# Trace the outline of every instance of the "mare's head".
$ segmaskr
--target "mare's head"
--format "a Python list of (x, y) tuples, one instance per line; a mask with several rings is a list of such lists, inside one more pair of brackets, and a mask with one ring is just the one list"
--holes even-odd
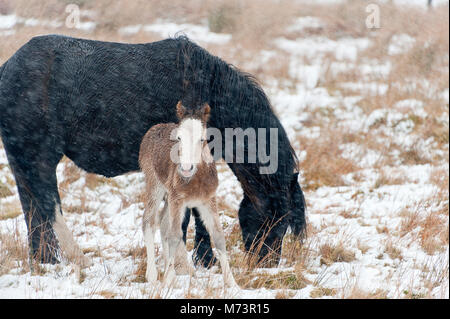
[(197, 172), (197, 168), (200, 163), (205, 160), (204, 155), (206, 149), (207, 151), (207, 123), (210, 113), (210, 106), (206, 103), (194, 109), (187, 108), (179, 101), (176, 107), (176, 113), (179, 120), (179, 124), (176, 133), (176, 138), (178, 141), (178, 155), (179, 157), (178, 172), (183, 178), (190, 178)]

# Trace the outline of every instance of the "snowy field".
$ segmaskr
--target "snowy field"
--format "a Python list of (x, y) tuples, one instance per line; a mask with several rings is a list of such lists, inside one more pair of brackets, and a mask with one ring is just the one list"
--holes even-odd
[[(27, 255), (26, 228), (13, 176), (0, 143), (0, 298), (449, 298), (449, 102), (448, 1), (436, 1), (434, 9), (426, 10), (426, 1), (380, 1), (382, 28), (369, 30), (362, 26), (367, 15), (365, 1), (313, 1), (293, 1), (292, 10), (277, 8), (287, 18), (261, 36), (261, 25), (254, 26), (251, 20), (241, 28), (237, 19), (234, 28), (218, 28), (212, 14), (194, 18), (162, 17), (147, 21), (124, 21), (107, 29), (104, 22), (108, 13), (94, 7), (81, 7), (81, 23), (71, 29), (65, 25), (65, 16), (44, 15), (36, 17), (21, 8), (3, 13), (0, 0), (0, 64), (35, 34), (58, 33), (88, 38), (127, 42), (148, 42), (171, 36), (180, 31), (212, 52), (245, 71), (255, 74), (269, 97), (300, 159), (300, 184), (304, 190), (307, 203), (308, 237), (302, 247), (286, 235), (282, 261), (277, 269), (250, 268), (246, 263), (237, 215), (243, 189), (225, 163), (218, 163), (220, 183), (218, 191), (220, 214), (227, 237), (232, 269), (241, 291), (224, 291), (219, 268), (197, 270), (195, 277), (179, 276), (176, 284), (170, 287), (150, 286), (145, 282), (145, 250), (141, 231), (143, 174), (134, 173), (110, 179), (85, 173), (66, 158), (58, 166), (57, 173), (65, 220), (85, 254), (94, 260), (91, 267), (82, 270), (68, 263), (40, 266), (31, 274)], [(191, 223), (187, 248), (193, 248), (193, 227)], [(251, 41), (242, 36), (244, 32), (255, 36)], [(159, 246), (157, 264), (163, 265)], [(260, 19), (271, 13), (262, 11)]]

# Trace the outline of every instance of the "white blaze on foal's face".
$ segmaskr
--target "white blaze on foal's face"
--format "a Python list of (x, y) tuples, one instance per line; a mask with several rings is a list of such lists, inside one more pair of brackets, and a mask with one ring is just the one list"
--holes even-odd
[(179, 173), (184, 177), (188, 178), (193, 176), (197, 170), (197, 166), (201, 161), (203, 144), (206, 138), (206, 129), (204, 128), (201, 120), (192, 118), (189, 118), (182, 120), (177, 130), (177, 136), (179, 147)]

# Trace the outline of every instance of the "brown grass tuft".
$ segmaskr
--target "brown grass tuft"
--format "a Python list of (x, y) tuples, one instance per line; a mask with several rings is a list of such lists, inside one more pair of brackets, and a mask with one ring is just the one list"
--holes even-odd
[(302, 170), (302, 174), (306, 182), (305, 190), (314, 190), (322, 186), (345, 186), (342, 175), (358, 170), (357, 166), (352, 160), (342, 157), (342, 151), (339, 147), (342, 143), (343, 134), (335, 131), (330, 131), (314, 140), (308, 140), (300, 137), (300, 149), (306, 151), (306, 159), (299, 165)]
[(326, 296), (332, 296), (336, 295), (337, 292), (336, 289), (330, 288), (320, 287), (316, 287), (318, 288), (314, 288), (310, 293), (311, 298), (320, 298)]
[(11, 269), (17, 268), (21, 269), (22, 273), (26, 273), (29, 269), (28, 248), (28, 244), (20, 235), (17, 224), (11, 231), (7, 234), (0, 232), (0, 275), (9, 273)]
[(437, 252), (445, 250), (445, 247), (448, 247), (449, 243), (449, 232), (448, 223), (445, 223), (442, 218), (438, 214), (434, 213), (429, 213), (420, 223), (421, 228), (419, 232), (420, 243), (425, 252), (431, 255)]
[(335, 245), (327, 243), (322, 245), (319, 250), (321, 257), (321, 261), (320, 259), (321, 264), (330, 265), (335, 262), (350, 262), (355, 260), (355, 253), (345, 248), (343, 244), (339, 244)]
[(261, 288), (272, 289), (294, 289), (296, 290), (305, 288), (311, 282), (302, 276), (298, 277), (296, 273), (292, 272), (281, 271), (275, 274), (263, 273), (248, 272), (243, 274), (239, 274), (235, 275), (236, 281), (241, 288), (248, 289), (257, 289)]

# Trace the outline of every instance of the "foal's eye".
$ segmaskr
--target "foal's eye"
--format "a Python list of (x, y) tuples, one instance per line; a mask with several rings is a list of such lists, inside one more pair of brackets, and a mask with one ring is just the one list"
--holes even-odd
[(179, 135), (177, 138), (178, 141), (181, 141), (181, 137)]
[(204, 142), (206, 140), (203, 138), (202, 137), (201, 142)]

